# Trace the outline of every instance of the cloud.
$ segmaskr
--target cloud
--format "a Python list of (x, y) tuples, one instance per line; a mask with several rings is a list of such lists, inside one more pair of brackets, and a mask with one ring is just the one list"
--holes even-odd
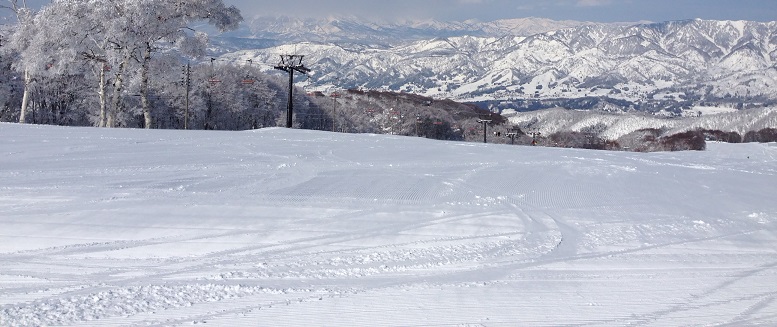
[[(307, 0), (282, 1), (260, 0), (224, 0), (226, 4), (238, 6), (246, 18), (269, 15), (282, 15), (294, 17), (311, 17), (322, 18), (329, 17), (356, 16), (377, 21), (400, 21), (420, 19), (455, 20), (476, 19), (482, 21), (490, 21), (496, 19), (527, 17), (538, 17), (562, 20), (576, 20), (610, 22), (635, 21), (660, 21), (696, 18), (772, 21), (777, 10), (777, 0), (757, 0), (743, 1), (719, 0), (468, 0)], [(28, 4), (32, 2), (48, 2), (52, 0), (27, 0)], [(1, 4), (7, 0), (0, 0)]]
[(603, 6), (611, 4), (613, 2), (610, 0), (578, 0), (576, 4), (579, 7), (590, 7)]

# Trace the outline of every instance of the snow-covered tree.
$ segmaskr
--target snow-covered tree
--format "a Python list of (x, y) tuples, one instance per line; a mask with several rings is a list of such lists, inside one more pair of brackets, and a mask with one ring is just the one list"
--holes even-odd
[[(29, 46), (31, 36), (36, 33), (36, 26), (34, 22), (34, 13), (27, 8), (25, 0), (21, 4), (16, 0), (8, 0), (9, 4), (1, 7), (4, 9), (9, 9), (13, 11), (17, 19), (17, 25), (8, 39), (6, 47), (6, 52), (11, 52), (18, 55), (26, 50)], [(23, 76), (23, 96), (18, 121), (22, 124), (26, 122), (26, 114), (30, 96), (30, 88), (33, 81), (33, 72), (41, 68), (24, 64), (24, 61), (18, 61), (12, 67), (22, 72)]]
[[(29, 37), (29, 43), (26, 49), (21, 52), (20, 64), (26, 66), (29, 71), (34, 71), (38, 79), (51, 78), (46, 87), (50, 89), (68, 89), (68, 96), (77, 96), (81, 101), (92, 97), (82, 93), (82, 89), (88, 85), (94, 85), (93, 81), (85, 77), (91, 73), (97, 75), (99, 82), (97, 93), (100, 99), (100, 118), (97, 122), (97, 126), (104, 126), (105, 100), (105, 67), (107, 61), (105, 51), (107, 45), (101, 24), (90, 14), (92, 6), (89, 1), (79, 0), (72, 1), (56, 1), (44, 7), (34, 16), (33, 23), (36, 29)], [(57, 86), (56, 81), (63, 83), (74, 83), (83, 84), (78, 87), (74, 85)], [(40, 71), (39, 67), (45, 67), (45, 71)], [(46, 95), (45, 90), (38, 95)]]
[[(128, 79), (136, 83), (139, 95), (144, 127), (151, 128), (153, 124), (149, 85), (152, 54), (161, 49), (176, 49), (182, 54), (195, 57), (203, 55), (208, 36), (189, 27), (191, 23), (204, 21), (222, 31), (236, 28), (242, 20), (239, 10), (233, 6), (228, 7), (220, 0), (55, 0), (35, 14), (13, 2), (11, 7), (18, 15), (18, 25), (10, 41), (12, 48), (19, 54), (15, 68), (24, 74), (25, 93), (19, 121), (25, 121), (31, 85), (39, 75), (61, 76), (91, 72), (96, 76), (100, 107), (96, 126), (115, 126), (122, 111)], [(110, 78), (113, 84), (111, 105), (107, 106), (107, 93), (106, 86)]]
[(99, 4), (98, 17), (111, 18), (106, 20), (108, 35), (112, 38), (111, 43), (123, 54), (118, 64), (117, 81), (118, 86), (114, 91), (114, 96), (121, 91), (121, 77), (132, 59), (140, 64), (139, 79), (139, 90), (145, 128), (151, 128), (153, 124), (149, 94), (149, 69), (152, 58), (152, 53), (158, 50), (164, 45), (175, 47), (186, 55), (199, 56), (203, 54), (207, 38), (206, 34), (196, 32), (188, 25), (194, 22), (205, 21), (222, 31), (236, 28), (242, 20), (239, 10), (233, 6), (227, 7), (222, 0), (107, 0), (91, 1)]
[(18, 96), (16, 90), (21, 90), (22, 86), (19, 74), (11, 69), (14, 57), (10, 52), (6, 51), (6, 46), (8, 37), (11, 33), (10, 29), (3, 29), (0, 24), (0, 121), (17, 121), (16, 111), (21, 107), (21, 100)]
[[(203, 64), (193, 69), (192, 77), (196, 82), (192, 84), (192, 124), (202, 129), (239, 130), (276, 126), (285, 105), (284, 98), (286, 91), (282, 89), (283, 82), (274, 80), (270, 77), (259, 72), (258, 67), (226, 65), (218, 65), (212, 70)], [(304, 106), (300, 105), (300, 110), (305, 110)], [(301, 99), (296, 102), (302, 104)]]

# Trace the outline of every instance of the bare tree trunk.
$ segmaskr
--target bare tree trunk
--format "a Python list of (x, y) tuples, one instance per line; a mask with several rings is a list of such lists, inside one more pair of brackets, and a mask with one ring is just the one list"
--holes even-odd
[(106, 67), (104, 63), (100, 63), (100, 77), (98, 95), (99, 95), (100, 109), (98, 127), (106, 127), (106, 105), (105, 82)]
[(112, 101), (112, 105), (108, 113), (107, 118), (106, 127), (115, 127), (116, 119), (116, 115), (120, 112), (121, 100), (121, 94), (123, 86), (123, 70), (125, 69), (128, 58), (119, 65), (114, 84), (114, 92)]
[(29, 104), (31, 89), (30, 91), (31, 83), (31, 77), (28, 71), (25, 69), (24, 76), (24, 87), (23, 96), (20, 114), (19, 119), (19, 123), (22, 124), (26, 123), (26, 114)]
[(142, 109), (144, 117), (145, 129), (152, 129), (152, 121), (151, 108), (148, 91), (149, 85), (149, 78), (148, 74), (151, 57), (151, 45), (146, 43), (141, 71), (141, 76), (140, 93)]

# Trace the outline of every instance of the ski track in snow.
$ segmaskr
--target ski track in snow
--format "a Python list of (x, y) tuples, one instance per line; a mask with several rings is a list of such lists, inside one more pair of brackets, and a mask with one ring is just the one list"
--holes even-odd
[(357, 325), (386, 326), (575, 326), (777, 325), (777, 148), (772, 144), (709, 144), (709, 151), (647, 154), (442, 142), (395, 136), (353, 135), (279, 129), (246, 132), (152, 131), (0, 125), (0, 261), (0, 325), (155, 326)]

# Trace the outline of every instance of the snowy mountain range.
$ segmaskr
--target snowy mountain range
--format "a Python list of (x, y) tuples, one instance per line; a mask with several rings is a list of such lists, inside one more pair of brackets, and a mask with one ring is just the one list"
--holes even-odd
[(305, 64), (314, 71), (303, 84), (313, 89), (350, 88), (383, 89), (472, 102), (483, 102), (495, 108), (533, 109), (547, 107), (597, 107), (602, 109), (659, 111), (665, 109), (676, 111), (696, 105), (772, 105), (777, 99), (771, 91), (777, 83), (777, 22), (688, 20), (657, 23), (608, 24), (569, 21), (559, 22), (534, 18), (483, 23), (474, 21), (447, 23), (433, 21), (380, 24), (356, 20), (332, 19), (321, 21), (277, 18), (251, 21), (247, 30), (217, 39), (219, 49), (239, 50), (222, 55), (222, 59), (235, 63), (264, 63), (269, 72), (280, 54), (296, 53), (305, 55)]
[(701, 116), (686, 117), (669, 119), (665, 117), (632, 113), (617, 113), (596, 111), (568, 110), (557, 108), (527, 112), (516, 112), (512, 110), (505, 110), (502, 115), (509, 119), (510, 123), (528, 132), (538, 132), (544, 136), (566, 131), (588, 133), (606, 140), (617, 140), (626, 135), (640, 130), (653, 128), (663, 130), (663, 135), (673, 135), (679, 133), (696, 130), (716, 130), (726, 132), (734, 132), (743, 136), (750, 132), (777, 126), (777, 107), (748, 109), (728, 112), (708, 112)]

